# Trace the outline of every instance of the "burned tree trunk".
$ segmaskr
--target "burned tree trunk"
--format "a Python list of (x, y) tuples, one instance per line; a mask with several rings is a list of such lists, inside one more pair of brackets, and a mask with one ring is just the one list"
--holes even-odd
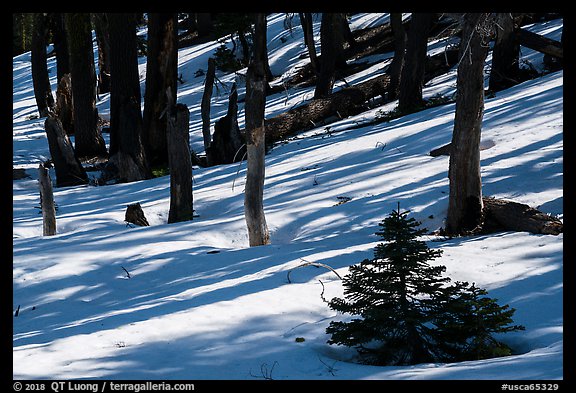
[(40, 198), (43, 221), (43, 236), (51, 236), (56, 234), (56, 228), (55, 205), (53, 195), (52, 183), (47, 169), (41, 164), (39, 167), (39, 176)]
[(225, 116), (216, 121), (213, 139), (207, 152), (209, 159), (208, 165), (227, 164), (240, 161), (244, 158), (246, 151), (244, 139), (240, 133), (237, 117), (238, 107), (237, 102), (238, 98), (236, 86), (234, 82), (229, 99), (228, 112)]
[(506, 200), (484, 197), (483, 200), (484, 208), (483, 212), (484, 216), (483, 232), (509, 231), (524, 231), (537, 234), (546, 234), (557, 235), (563, 232), (563, 224), (561, 220), (540, 211), (525, 204)]
[(56, 92), (56, 101), (55, 112), (62, 124), (62, 126), (67, 135), (74, 135), (74, 112), (72, 96), (72, 91), (70, 73), (65, 73), (59, 81)]
[(87, 175), (79, 160), (76, 158), (74, 150), (70, 141), (64, 130), (60, 121), (57, 117), (49, 115), (45, 121), (44, 125), (47, 136), (50, 152), (55, 169), (56, 175), (56, 183), (57, 187), (71, 186), (76, 185), (87, 184), (88, 180)]
[(177, 104), (168, 109), (167, 127), (167, 142), (170, 176), (170, 207), (168, 221), (170, 223), (192, 220), (193, 216), (192, 167), (191, 157), (189, 145), (189, 112), (187, 106), (183, 104)]

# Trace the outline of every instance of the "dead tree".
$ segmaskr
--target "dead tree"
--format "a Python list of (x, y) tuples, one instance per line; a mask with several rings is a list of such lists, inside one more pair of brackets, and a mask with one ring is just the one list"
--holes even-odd
[(244, 138), (241, 134), (239, 129), (237, 117), (238, 107), (238, 97), (236, 85), (234, 82), (230, 94), (227, 114), (223, 117), (216, 121), (214, 128), (214, 133), (207, 154), (209, 160), (208, 165), (228, 164), (240, 161), (245, 157), (246, 151)]
[(193, 215), (192, 165), (189, 144), (189, 112), (186, 104), (176, 104), (169, 108), (167, 112), (167, 142), (170, 176), (170, 205), (168, 223), (178, 222), (192, 220)]
[(52, 183), (47, 169), (44, 165), (40, 164), (39, 169), (39, 177), (40, 199), (43, 221), (43, 236), (51, 236), (56, 234), (56, 228), (55, 205), (53, 195)]
[(86, 172), (75, 154), (74, 149), (67, 134), (65, 132), (59, 119), (53, 115), (49, 115), (46, 119), (44, 125), (47, 136), (49, 148), (56, 175), (56, 186), (59, 187), (88, 184), (88, 179)]
[(482, 232), (487, 233), (499, 231), (523, 231), (538, 234), (546, 234), (557, 235), (563, 232), (563, 222), (557, 218), (533, 208), (528, 205), (512, 201), (492, 198), (487, 197), (483, 197), (484, 211), (483, 210), (484, 220)]
[(55, 112), (62, 124), (62, 126), (67, 135), (74, 135), (74, 112), (72, 96), (72, 91), (70, 73), (65, 73), (59, 81), (56, 92), (56, 99)]
[(263, 208), (263, 195), (265, 172), (265, 136), (264, 117), (266, 97), (266, 78), (264, 60), (266, 53), (266, 13), (257, 13), (255, 19), (254, 52), (248, 67), (246, 82), (246, 100), (245, 115), (246, 119), (247, 165), (244, 206), (250, 247), (268, 244), (270, 239)]

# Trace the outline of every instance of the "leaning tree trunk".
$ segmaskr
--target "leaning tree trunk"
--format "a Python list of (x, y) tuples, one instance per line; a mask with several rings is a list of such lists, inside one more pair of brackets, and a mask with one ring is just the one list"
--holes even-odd
[(468, 13), (463, 16), (463, 29), (460, 47), (460, 63), (458, 67), (454, 128), (451, 145), (449, 167), (449, 185), (450, 189), (448, 213), (446, 223), (446, 233), (451, 234), (460, 234), (472, 230), (481, 224), (483, 203), (482, 198), (482, 188), (480, 170), (480, 141), (484, 104), (484, 69), (485, 61), (488, 51), (488, 38), (483, 34), (490, 26), (489, 13)]
[(172, 102), (176, 102), (177, 84), (177, 68), (178, 64), (177, 51), (177, 13), (149, 13), (148, 18), (148, 50), (146, 70), (146, 84), (143, 119), (144, 143), (147, 156), (151, 166), (164, 166), (168, 164), (168, 157), (166, 133), (167, 126), (166, 117), (162, 115), (167, 106), (166, 91), (170, 90)]
[(256, 246), (268, 244), (270, 240), (263, 207), (263, 193), (265, 174), (265, 129), (264, 122), (266, 81), (263, 59), (266, 55), (265, 51), (266, 45), (266, 15), (262, 13), (256, 14), (254, 44), (254, 52), (252, 60), (249, 64), (246, 79), (246, 101), (245, 112), (247, 151), (247, 168), (244, 206), (250, 246)]
[(399, 99), (398, 108), (401, 113), (409, 113), (419, 109), (423, 105), (422, 90), (424, 83), (425, 67), (427, 55), (428, 39), (428, 35), (431, 27), (436, 16), (434, 13), (413, 13), (407, 35), (406, 50), (401, 76), (398, 99)]
[(34, 93), (40, 117), (46, 117), (50, 111), (54, 110), (55, 103), (52, 95), (47, 66), (46, 41), (46, 16), (42, 13), (34, 13), (31, 53), (31, 65)]
[(75, 153), (69, 138), (65, 132), (59, 119), (53, 115), (49, 115), (46, 119), (44, 125), (47, 136), (50, 154), (55, 168), (56, 178), (56, 186), (59, 187), (88, 184), (88, 178), (86, 173), (79, 160), (76, 158)]
[(90, 17), (89, 13), (66, 13), (66, 25), (69, 51), (74, 111), (74, 122), (75, 148), (78, 158), (82, 160), (98, 157), (105, 158), (107, 154), (105, 142), (97, 126), (98, 118), (98, 112), (96, 106), (96, 79)]
[(187, 221), (193, 219), (193, 200), (192, 167), (191, 156), (189, 146), (189, 112), (186, 104), (178, 104), (170, 106), (167, 111), (168, 122), (167, 135), (167, 141), (170, 176), (170, 205), (168, 223)]

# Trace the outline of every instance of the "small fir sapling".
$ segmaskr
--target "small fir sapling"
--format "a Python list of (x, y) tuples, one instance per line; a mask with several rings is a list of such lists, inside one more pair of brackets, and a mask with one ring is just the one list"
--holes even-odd
[(385, 241), (375, 247), (373, 259), (366, 259), (358, 264), (350, 266), (349, 273), (343, 278), (344, 298), (335, 298), (328, 302), (330, 309), (354, 316), (350, 321), (331, 321), (326, 331), (331, 337), (327, 343), (349, 346), (357, 349), (363, 363), (382, 365), (406, 365), (430, 362), (447, 362), (510, 355), (510, 348), (494, 339), (491, 334), (525, 329), (521, 326), (509, 326), (514, 310), (506, 306), (501, 307), (496, 304), (496, 300), (485, 297), (487, 291), (462, 281), (449, 285), (450, 278), (441, 276), (447, 268), (439, 265), (433, 266), (427, 262), (441, 256), (442, 250), (431, 250), (426, 243), (417, 239), (426, 232), (414, 218), (407, 218), (409, 211), (401, 212), (399, 207), (380, 223), (381, 230), (375, 233)]

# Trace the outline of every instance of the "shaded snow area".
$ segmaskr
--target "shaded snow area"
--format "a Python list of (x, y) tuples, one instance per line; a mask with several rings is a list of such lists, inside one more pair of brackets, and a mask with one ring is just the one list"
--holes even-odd
[[(50, 155), (42, 118), (38, 118), (33, 92), (29, 52), (13, 58), (13, 166), (25, 169), (29, 177), (13, 181), (13, 314), (13, 363), (13, 379), (210, 380), (561, 380), (572, 371), (563, 369), (563, 236), (509, 232), (449, 239), (431, 234), (444, 226), (448, 204), (448, 156), (431, 157), (428, 152), (451, 141), (455, 108), (453, 102), (384, 122), (371, 122), (377, 115), (395, 109), (397, 101), (303, 134), (273, 148), (266, 157), (264, 207), (272, 244), (249, 248), (244, 212), (245, 163), (193, 169), (194, 220), (167, 225), (170, 188), (169, 175), (135, 183), (55, 188), (57, 235), (42, 237), (37, 168)], [(461, 363), (384, 367), (358, 364), (355, 349), (327, 344), (329, 321), (351, 319), (330, 309), (324, 300), (343, 295), (342, 281), (331, 270), (302, 263), (315, 262), (328, 265), (343, 277), (351, 265), (372, 257), (379, 223), (399, 205), (430, 232), (424, 239), (430, 247), (444, 251), (432, 264), (443, 264), (450, 279), (473, 282), (488, 290), (489, 296), (516, 309), (513, 320), (527, 329), (496, 337), (514, 350), (513, 356)], [(563, 219), (563, 71), (554, 71), (486, 98), (482, 135), (481, 168), (484, 195), (521, 202)], [(179, 84), (178, 100), (190, 109), (190, 147), (203, 155), (200, 108), (204, 79), (195, 75), (220, 44), (211, 42), (179, 50), (179, 71), (185, 84)], [(291, 30), (285, 29), (283, 13), (268, 16), (270, 65), (277, 84), (307, 62), (300, 25), (296, 18)], [(313, 87), (288, 89), (267, 98), (266, 118), (313, 97)], [(216, 72), (221, 84), (212, 97), (212, 122), (225, 115), (231, 82), (238, 82), (240, 100), (246, 91), (241, 76)], [(424, 97), (455, 94), (456, 68), (426, 84)], [(379, 64), (346, 79), (354, 84), (384, 72), (393, 52), (371, 58)], [(123, 221), (127, 205), (139, 201), (151, 226), (136, 227)], [(559, 41), (564, 21), (560, 19), (524, 27)], [(354, 14), (353, 30), (388, 22), (388, 14)], [(543, 55), (522, 47), (522, 60), (540, 70)], [(109, 94), (100, 95), (97, 108), (102, 116), (109, 116)], [(54, 58), (48, 60), (53, 92), (56, 88)], [(145, 89), (145, 58), (140, 58), (141, 87)], [(237, 114), (241, 129), (245, 120), (242, 100)], [(447, 45), (446, 41), (430, 42), (430, 52)], [(320, 17), (314, 21), (318, 50)]]

